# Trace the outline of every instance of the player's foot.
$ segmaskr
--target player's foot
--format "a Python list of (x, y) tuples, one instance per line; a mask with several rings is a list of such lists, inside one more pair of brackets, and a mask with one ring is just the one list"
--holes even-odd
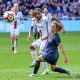
[(14, 53), (17, 53), (16, 49), (15, 51), (14, 49)]
[(40, 75), (44, 75), (48, 74), (49, 71), (45, 71)]
[(12, 51), (14, 51), (14, 47), (12, 47)]
[(77, 76), (77, 75), (70, 71), (67, 71), (68, 75), (73, 78), (76, 78)]
[(30, 67), (34, 67), (35, 64), (33, 63), (28, 66)]
[(32, 73), (33, 74), (28, 75), (31, 77), (34, 77), (36, 75)]

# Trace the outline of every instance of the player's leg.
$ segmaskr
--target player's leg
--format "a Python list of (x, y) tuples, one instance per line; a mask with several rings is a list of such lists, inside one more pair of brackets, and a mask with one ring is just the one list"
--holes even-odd
[(68, 74), (67, 73), (67, 71), (65, 69), (58, 67), (55, 66), (57, 65), (51, 65), (51, 70), (55, 72), (64, 73)]
[(11, 36), (11, 40), (12, 46), (12, 51), (14, 51), (14, 36)]
[[(52, 61), (50, 58), (49, 62), (51, 65), (51, 70), (55, 72), (64, 73), (68, 74), (66, 73), (68, 72), (64, 69), (59, 67), (56, 67), (56, 66), (59, 56), (57, 53), (54, 53), (54, 55), (52, 55), (51, 59), (53, 57)], [(56, 55), (58, 56), (55, 56)], [(56, 57), (56, 58), (55, 59), (55, 57)]]
[(18, 37), (20, 32), (18, 28), (14, 30), (16, 31), (15, 32), (14, 43), (14, 53), (17, 53), (17, 47)]
[[(41, 54), (45, 54), (44, 47), (45, 49), (46, 41), (48, 40), (45, 40), (41, 42), (40, 49), (39, 53)], [(48, 67), (47, 62), (41, 62), (43, 67), (44, 67), (45, 70), (42, 74), (42, 75), (47, 74), (49, 70), (48, 71)]]
[(42, 75), (48, 74), (49, 70), (48, 67), (47, 62), (41, 62), (45, 70), (43, 73), (42, 71)]
[(40, 67), (40, 64), (43, 60), (44, 62), (42, 55), (41, 53), (41, 55), (37, 57), (34, 67), (33, 73), (28, 76), (35, 76), (33, 75), (37, 74), (38, 71)]
[(55, 72), (64, 73), (69, 75), (69, 76), (74, 78), (78, 76), (72, 72), (59, 67), (56, 67), (56, 65), (51, 65), (51, 70)]
[(34, 67), (34, 65), (36, 61), (36, 51), (33, 45), (30, 45), (31, 55), (33, 60), (32, 64), (29, 65), (29, 67)]
[(14, 36), (15, 38), (14, 31), (14, 30), (11, 26), (10, 28), (10, 34), (12, 46), (12, 51), (14, 51)]
[(18, 37), (19, 36), (15, 35), (14, 42), (14, 53), (17, 53), (17, 45)]
[(37, 40), (30, 45), (31, 54), (33, 61), (33, 63), (28, 66), (30, 67), (34, 67), (34, 66), (36, 59), (36, 53), (37, 53), (35, 48), (38, 47), (39, 48), (41, 41), (39, 38), (38, 40)]
[(72, 72), (59, 67), (56, 67), (57, 62), (58, 58), (54, 59), (51, 63), (50, 61), (51, 66), (51, 70), (55, 72), (64, 73), (70, 75), (72, 77), (76, 77), (77, 75), (73, 73)]

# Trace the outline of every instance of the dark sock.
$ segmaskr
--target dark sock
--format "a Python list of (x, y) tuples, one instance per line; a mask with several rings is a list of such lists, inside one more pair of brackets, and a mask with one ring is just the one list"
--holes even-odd
[(36, 61), (34, 68), (34, 69), (33, 73), (36, 74), (40, 66), (40, 62), (38, 61)]
[(66, 73), (67, 75), (67, 71), (61, 68), (57, 67), (56, 67), (54, 71), (57, 72), (62, 73)]

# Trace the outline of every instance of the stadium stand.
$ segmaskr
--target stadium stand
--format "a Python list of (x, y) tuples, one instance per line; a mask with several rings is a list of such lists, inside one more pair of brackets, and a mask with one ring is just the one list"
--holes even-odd
[[(0, 0), (0, 16), (2, 16), (4, 12), (11, 9), (12, 5), (16, 2), (18, 2), (18, 3), (20, 7), (20, 9), (19, 7), (20, 11), (24, 14), (24, 16), (28, 17), (29, 15), (30, 13), (31, 15), (31, 11), (37, 7), (41, 8), (42, 10), (44, 6), (47, 5), (48, 7), (49, 12), (53, 15), (55, 14), (56, 15), (60, 18), (65, 19), (67, 19), (69, 17), (79, 17), (80, 16), (80, 0)], [(79, 19), (80, 19), (80, 18), (77, 18)]]

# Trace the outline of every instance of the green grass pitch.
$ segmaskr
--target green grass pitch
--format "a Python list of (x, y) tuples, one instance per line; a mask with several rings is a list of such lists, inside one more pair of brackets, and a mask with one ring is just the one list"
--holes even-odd
[[(17, 54), (13, 54), (13, 52), (11, 50), (11, 42), (9, 33), (0, 33), (0, 80), (80, 80), (80, 78), (71, 78), (67, 75), (65, 74), (55, 73), (50, 70), (50, 65), (49, 66), (49, 71), (50, 71), (49, 74), (45, 75), (42, 76), (41, 74), (44, 70), (42, 66), (42, 64), (39, 71), (37, 75), (37, 77), (29, 77), (28, 75), (32, 73), (33, 69), (34, 68), (29, 68), (28, 65), (31, 64), (32, 60), (29, 48), (29, 46), (32, 41), (29, 40), (28, 42), (27, 37), (28, 36), (27, 33), (21, 33), (19, 37), (18, 46), (18, 51), (17, 49), (18, 53)], [(64, 43), (65, 50), (68, 56), (69, 61), (67, 65), (65, 64), (64, 63), (63, 59), (63, 55), (62, 55), (60, 50), (59, 49), (60, 54), (60, 58), (59, 58), (57, 66), (59, 66), (65, 69), (70, 70), (75, 73), (79, 74), (80, 72), (80, 32), (67, 32), (65, 35), (61, 34), (60, 33), (62, 40), (63, 45)]]

